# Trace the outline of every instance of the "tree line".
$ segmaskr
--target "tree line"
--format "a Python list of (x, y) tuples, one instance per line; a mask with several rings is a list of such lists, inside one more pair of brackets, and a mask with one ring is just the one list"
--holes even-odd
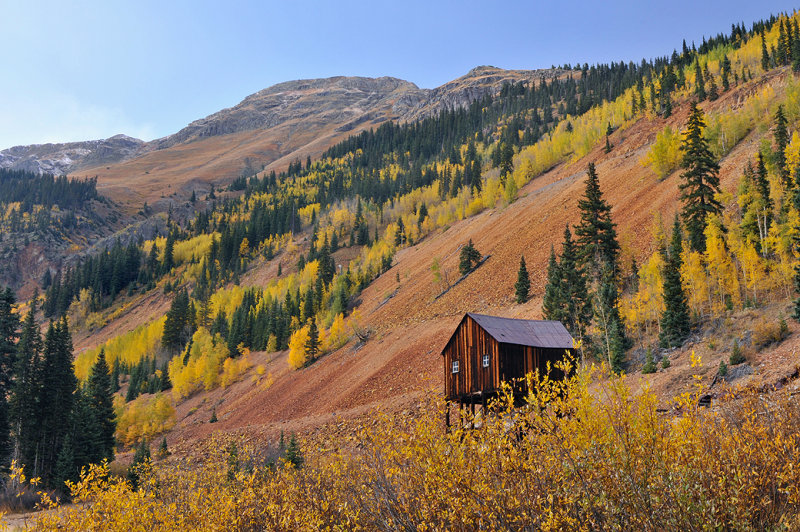
[(37, 310), (37, 297), (33, 298), (24, 319), (20, 320), (15, 310), (16, 302), (12, 291), (7, 288), (0, 292), (0, 463), (6, 468), (12, 459), (25, 467), (27, 476), (41, 478), (45, 487), (63, 487), (63, 481), (77, 479), (81, 468), (88, 464), (113, 459), (115, 443), (115, 420), (112, 402), (112, 386), (110, 370), (102, 352), (93, 366), (89, 377), (83, 385), (79, 384), (74, 372), (72, 339), (66, 317), (51, 322), (43, 338), (35, 317)]

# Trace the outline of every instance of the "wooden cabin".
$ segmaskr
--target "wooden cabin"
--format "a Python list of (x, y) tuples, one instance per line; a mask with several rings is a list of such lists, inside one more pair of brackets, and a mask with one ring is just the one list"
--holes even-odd
[(558, 321), (524, 320), (498, 317), (471, 313), (466, 313), (442, 351), (445, 376), (445, 398), (449, 401), (476, 404), (484, 403), (486, 398), (497, 394), (503, 381), (509, 382), (524, 378), (527, 373), (536, 372), (545, 373), (548, 360), (552, 363), (562, 359), (568, 351), (574, 354), (573, 339), (562, 323)]

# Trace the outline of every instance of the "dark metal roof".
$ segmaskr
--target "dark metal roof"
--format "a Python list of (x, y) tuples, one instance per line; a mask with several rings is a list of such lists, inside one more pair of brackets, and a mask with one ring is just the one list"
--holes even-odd
[(573, 348), (573, 339), (562, 323), (557, 321), (530, 320), (506, 318), (477, 314), (467, 313), (473, 319), (490, 335), (499, 342), (504, 343), (543, 348)]

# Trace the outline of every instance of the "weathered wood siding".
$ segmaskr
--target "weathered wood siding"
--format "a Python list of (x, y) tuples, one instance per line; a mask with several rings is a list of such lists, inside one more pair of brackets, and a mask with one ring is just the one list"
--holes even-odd
[[(540, 375), (545, 375), (547, 361), (552, 364), (563, 358), (567, 349), (550, 349), (499, 343), (470, 317), (465, 315), (443, 352), (443, 358), (445, 377), (445, 399), (454, 400), (479, 392), (490, 394), (499, 390), (501, 381), (509, 381), (524, 378), (527, 373), (534, 373), (538, 370)], [(485, 353), (490, 356), (489, 367), (483, 368), (482, 358)], [(452, 373), (453, 360), (459, 360), (459, 373)], [(562, 376), (560, 371), (553, 371), (549, 377), (558, 379)]]
[[(465, 316), (451, 339), (443, 351), (445, 378), (445, 396), (449, 401), (479, 391), (487, 392), (496, 390), (499, 386), (499, 344), (469, 316)], [(490, 355), (489, 367), (485, 368), (481, 365), (484, 354)], [(452, 373), (452, 365), (454, 360), (459, 360), (459, 373)]]

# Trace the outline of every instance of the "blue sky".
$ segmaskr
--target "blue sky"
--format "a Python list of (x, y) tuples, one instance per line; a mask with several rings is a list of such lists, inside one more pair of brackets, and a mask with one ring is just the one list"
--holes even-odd
[(392, 1), (229, 1), (139, 0), (135, 2), (2, 0), (0, 12), (0, 44), (3, 76), (0, 85), (0, 149), (22, 144), (94, 139), (124, 133), (147, 140), (171, 134), (193, 120), (235, 104), (249, 94), (276, 83), (293, 79), (349, 75), (400, 77), (428, 89), (460, 76), (476, 65), (531, 69), (566, 63), (635, 60), (668, 54), (684, 40), (701, 42), (702, 36), (729, 31), (732, 22), (746, 22), (795, 8), (791, 2), (762, 0), (626, 2), (574, 1)]

